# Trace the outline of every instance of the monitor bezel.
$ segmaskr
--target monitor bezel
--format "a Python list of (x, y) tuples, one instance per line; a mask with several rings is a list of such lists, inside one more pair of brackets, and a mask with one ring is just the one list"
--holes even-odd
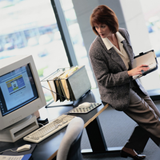
[(44, 94), (42, 88), (41, 84), (36, 67), (33, 59), (32, 55), (28, 55), (30, 56), (17, 56), (3, 60), (2, 61), (0, 64), (0, 76), (1, 76), (22, 66), (29, 64), (30, 69), (32, 73), (35, 83), (36, 88), (38, 93), (38, 97), (37, 99), (22, 107), (4, 116), (3, 117), (0, 110), (0, 130), (4, 129), (16, 123), (29, 116), (40, 109), (41, 108), (46, 105), (46, 102)]

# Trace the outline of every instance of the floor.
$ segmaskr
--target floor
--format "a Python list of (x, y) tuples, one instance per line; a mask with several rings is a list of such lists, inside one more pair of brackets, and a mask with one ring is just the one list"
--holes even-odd
[[(122, 112), (116, 111), (110, 107), (100, 114), (99, 119), (106, 142), (108, 147), (120, 147), (124, 146), (124, 145), (130, 136), (136, 124), (136, 123)], [(120, 153), (118, 151), (117, 153), (101, 154), (87, 155), (83, 155), (84, 159), (85, 160), (129, 160), (133, 158), (128, 157), (127, 159), (125, 158), (120, 157)], [(160, 160), (160, 150), (158, 146), (156, 146), (154, 142), (150, 139), (147, 144), (143, 153), (144, 154), (148, 157), (145, 158), (145, 160)], [(81, 142), (82, 149), (86, 149), (90, 148), (90, 146), (86, 131), (84, 129), (84, 132), (82, 138), (82, 144)], [(155, 103), (159, 109), (160, 111), (160, 101), (155, 101)]]

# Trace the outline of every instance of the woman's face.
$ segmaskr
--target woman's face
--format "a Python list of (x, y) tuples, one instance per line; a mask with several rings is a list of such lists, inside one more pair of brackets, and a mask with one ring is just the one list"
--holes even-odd
[(105, 38), (111, 36), (112, 34), (112, 33), (109, 28), (106, 24), (96, 24), (95, 27), (96, 32), (97, 31), (101, 38)]

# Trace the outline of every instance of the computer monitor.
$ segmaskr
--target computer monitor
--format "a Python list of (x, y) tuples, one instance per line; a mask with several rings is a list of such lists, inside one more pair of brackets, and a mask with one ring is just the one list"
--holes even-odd
[(5, 59), (0, 61), (0, 141), (10, 142), (14, 142), (21, 138), (32, 131), (39, 127), (37, 121), (37, 119), (34, 113), (44, 106), (46, 105), (45, 97), (43, 92), (37, 71), (34, 62), (33, 58), (30, 54), (30, 56), (18, 56), (10, 58)]

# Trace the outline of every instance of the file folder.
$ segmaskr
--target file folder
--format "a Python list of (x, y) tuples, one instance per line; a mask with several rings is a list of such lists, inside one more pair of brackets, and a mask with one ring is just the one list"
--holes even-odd
[(75, 66), (65, 71), (57, 76), (56, 76), (58, 72), (47, 79), (48, 84), (54, 100), (55, 102), (59, 100), (61, 102), (65, 100), (68, 100), (73, 101), (78, 99), (83, 95), (90, 90), (91, 86), (89, 78), (85, 68), (85, 66)]

